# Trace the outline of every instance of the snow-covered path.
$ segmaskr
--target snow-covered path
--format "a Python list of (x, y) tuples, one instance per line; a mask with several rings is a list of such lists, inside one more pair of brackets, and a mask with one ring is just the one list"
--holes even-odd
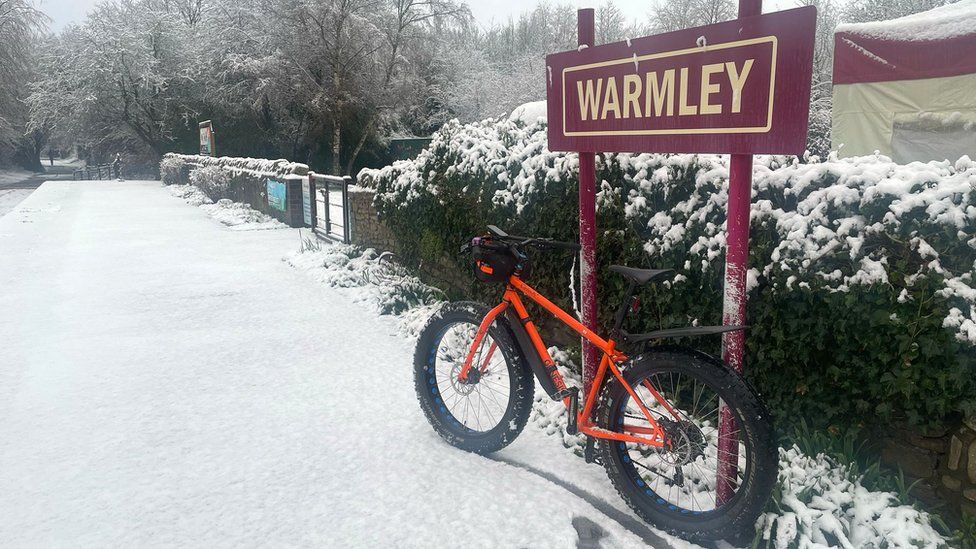
[[(0, 221), (0, 546), (246, 546), (413, 547), (576, 547), (573, 517), (587, 517), (608, 531), (603, 546), (639, 546), (639, 539), (605, 518), (585, 501), (527, 471), (451, 448), (436, 438), (416, 405), (411, 375), (412, 342), (393, 336), (387, 324), (337, 291), (316, 283), (280, 260), (300, 245), (297, 230), (231, 231), (174, 197), (156, 182), (48, 182)], [(536, 437), (506, 449), (505, 457), (538, 464), (548, 457), (586, 476), (583, 486), (606, 482), (600, 470), (571, 456), (555, 440)]]

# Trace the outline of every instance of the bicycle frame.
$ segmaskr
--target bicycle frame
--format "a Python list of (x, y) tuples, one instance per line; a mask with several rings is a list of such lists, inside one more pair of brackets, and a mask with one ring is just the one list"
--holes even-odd
[[(503, 296), (502, 302), (490, 310), (480, 324), (459, 375), (459, 380), (466, 380), (477, 352), (480, 348), (488, 329), (498, 316), (512, 306), (532, 342), (533, 349), (523, 351), (536, 353), (547, 371), (560, 394), (565, 394), (566, 388), (564, 381), (531, 319), (520, 296), (525, 295), (590, 342), (602, 352), (601, 360), (583, 407), (577, 416), (577, 424), (580, 432), (596, 438), (635, 443), (662, 448), (669, 443), (666, 434), (630, 385), (625, 380), (618, 366), (629, 358), (616, 349), (616, 343), (611, 339), (603, 339), (550, 301), (516, 276), (511, 276)], [(592, 421), (591, 416), (608, 370), (622, 384), (647, 420), (651, 427), (623, 424), (619, 432), (600, 428)], [(643, 385), (666, 411), (676, 419), (680, 419), (676, 412), (651, 384), (645, 381)], [(484, 371), (496, 346), (492, 345), (478, 369)], [(564, 396), (562, 400), (566, 408), (570, 407), (570, 396)]]

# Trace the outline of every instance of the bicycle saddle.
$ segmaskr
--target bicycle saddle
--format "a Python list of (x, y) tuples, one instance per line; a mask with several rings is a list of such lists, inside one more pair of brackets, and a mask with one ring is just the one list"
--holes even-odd
[(612, 265), (608, 268), (612, 271), (619, 274), (638, 285), (642, 285), (655, 280), (666, 276), (673, 272), (673, 269), (642, 269), (616, 265)]

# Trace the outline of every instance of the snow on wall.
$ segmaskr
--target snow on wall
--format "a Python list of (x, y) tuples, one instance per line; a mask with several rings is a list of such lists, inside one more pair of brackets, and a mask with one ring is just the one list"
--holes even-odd
[(167, 153), (163, 159), (178, 158), (187, 163), (198, 165), (202, 167), (211, 166), (218, 166), (229, 170), (266, 177), (272, 176), (301, 175), (306, 175), (310, 168), (305, 164), (291, 162), (284, 159), (273, 160), (249, 158), (225, 157), (214, 157), (195, 155), (185, 155), (173, 153)]
[[(884, 248), (865, 246), (866, 238), (887, 236), (906, 237), (912, 248), (927, 259), (907, 281), (909, 285), (919, 277), (931, 275), (945, 279), (940, 294), (953, 304), (943, 324), (961, 340), (976, 343), (976, 266), (938, 258), (926, 235), (957, 239), (955, 244), (976, 250), (976, 163), (966, 156), (953, 163), (944, 161), (898, 165), (885, 156), (875, 155), (801, 164), (793, 157), (765, 156), (756, 157), (751, 225), (776, 232), (776, 245), (766, 265), (754, 265), (748, 274), (749, 290), (763, 277), (775, 287), (809, 287), (811, 279), (832, 292), (846, 292), (854, 285), (888, 284), (889, 259)], [(493, 203), (514, 208), (516, 215), (531, 201), (545, 199), (547, 183), (575, 177), (579, 162), (576, 154), (548, 151), (545, 123), (490, 119), (465, 126), (453, 120), (434, 136), (430, 145), (413, 160), (400, 161), (379, 170), (364, 169), (358, 178), (368, 186), (382, 179), (387, 192), (377, 194), (377, 203), (396, 207), (438, 192), (438, 186), (428, 184), (428, 175), (447, 160), (446, 176), (457, 174), (486, 181), (494, 188)], [(602, 163), (617, 163), (626, 184), (614, 188), (605, 181), (598, 192), (598, 208), (621, 200), (622, 188), (625, 216), (645, 226), (650, 234), (643, 247), (650, 256), (686, 248), (686, 271), (697, 261), (702, 272), (719, 265), (725, 248), (724, 213), (727, 199), (728, 157), (710, 155), (619, 154), (603, 156)], [(671, 202), (669, 211), (654, 211), (654, 205), (679, 187), (682, 174), (694, 174), (695, 190), (685, 199)]]
[(927, 11), (890, 20), (861, 23), (841, 24), (836, 27), (835, 32), (839, 33), (843, 32), (865, 37), (902, 41), (941, 40), (976, 33), (976, 0), (961, 0), (961, 1), (943, 6)]

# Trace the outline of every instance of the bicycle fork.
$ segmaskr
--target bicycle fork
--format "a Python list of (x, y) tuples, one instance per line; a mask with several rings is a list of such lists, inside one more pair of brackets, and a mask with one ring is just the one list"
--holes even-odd
[[(504, 314), (519, 346), (524, 350), (523, 354), (539, 383), (553, 400), (562, 400), (568, 408), (571, 404), (571, 397), (579, 391), (575, 388), (567, 388), (563, 379), (537, 331), (522, 302), (514, 292), (509, 290), (500, 304), (489, 311), (479, 326), (458, 377), (459, 381), (465, 382), (471, 374), (477, 352), (481, 348), (488, 329), (498, 316)], [(485, 357), (481, 361), (480, 369), (483, 374), (496, 347), (493, 343)], [(535, 352), (529, 352), (530, 348)]]

